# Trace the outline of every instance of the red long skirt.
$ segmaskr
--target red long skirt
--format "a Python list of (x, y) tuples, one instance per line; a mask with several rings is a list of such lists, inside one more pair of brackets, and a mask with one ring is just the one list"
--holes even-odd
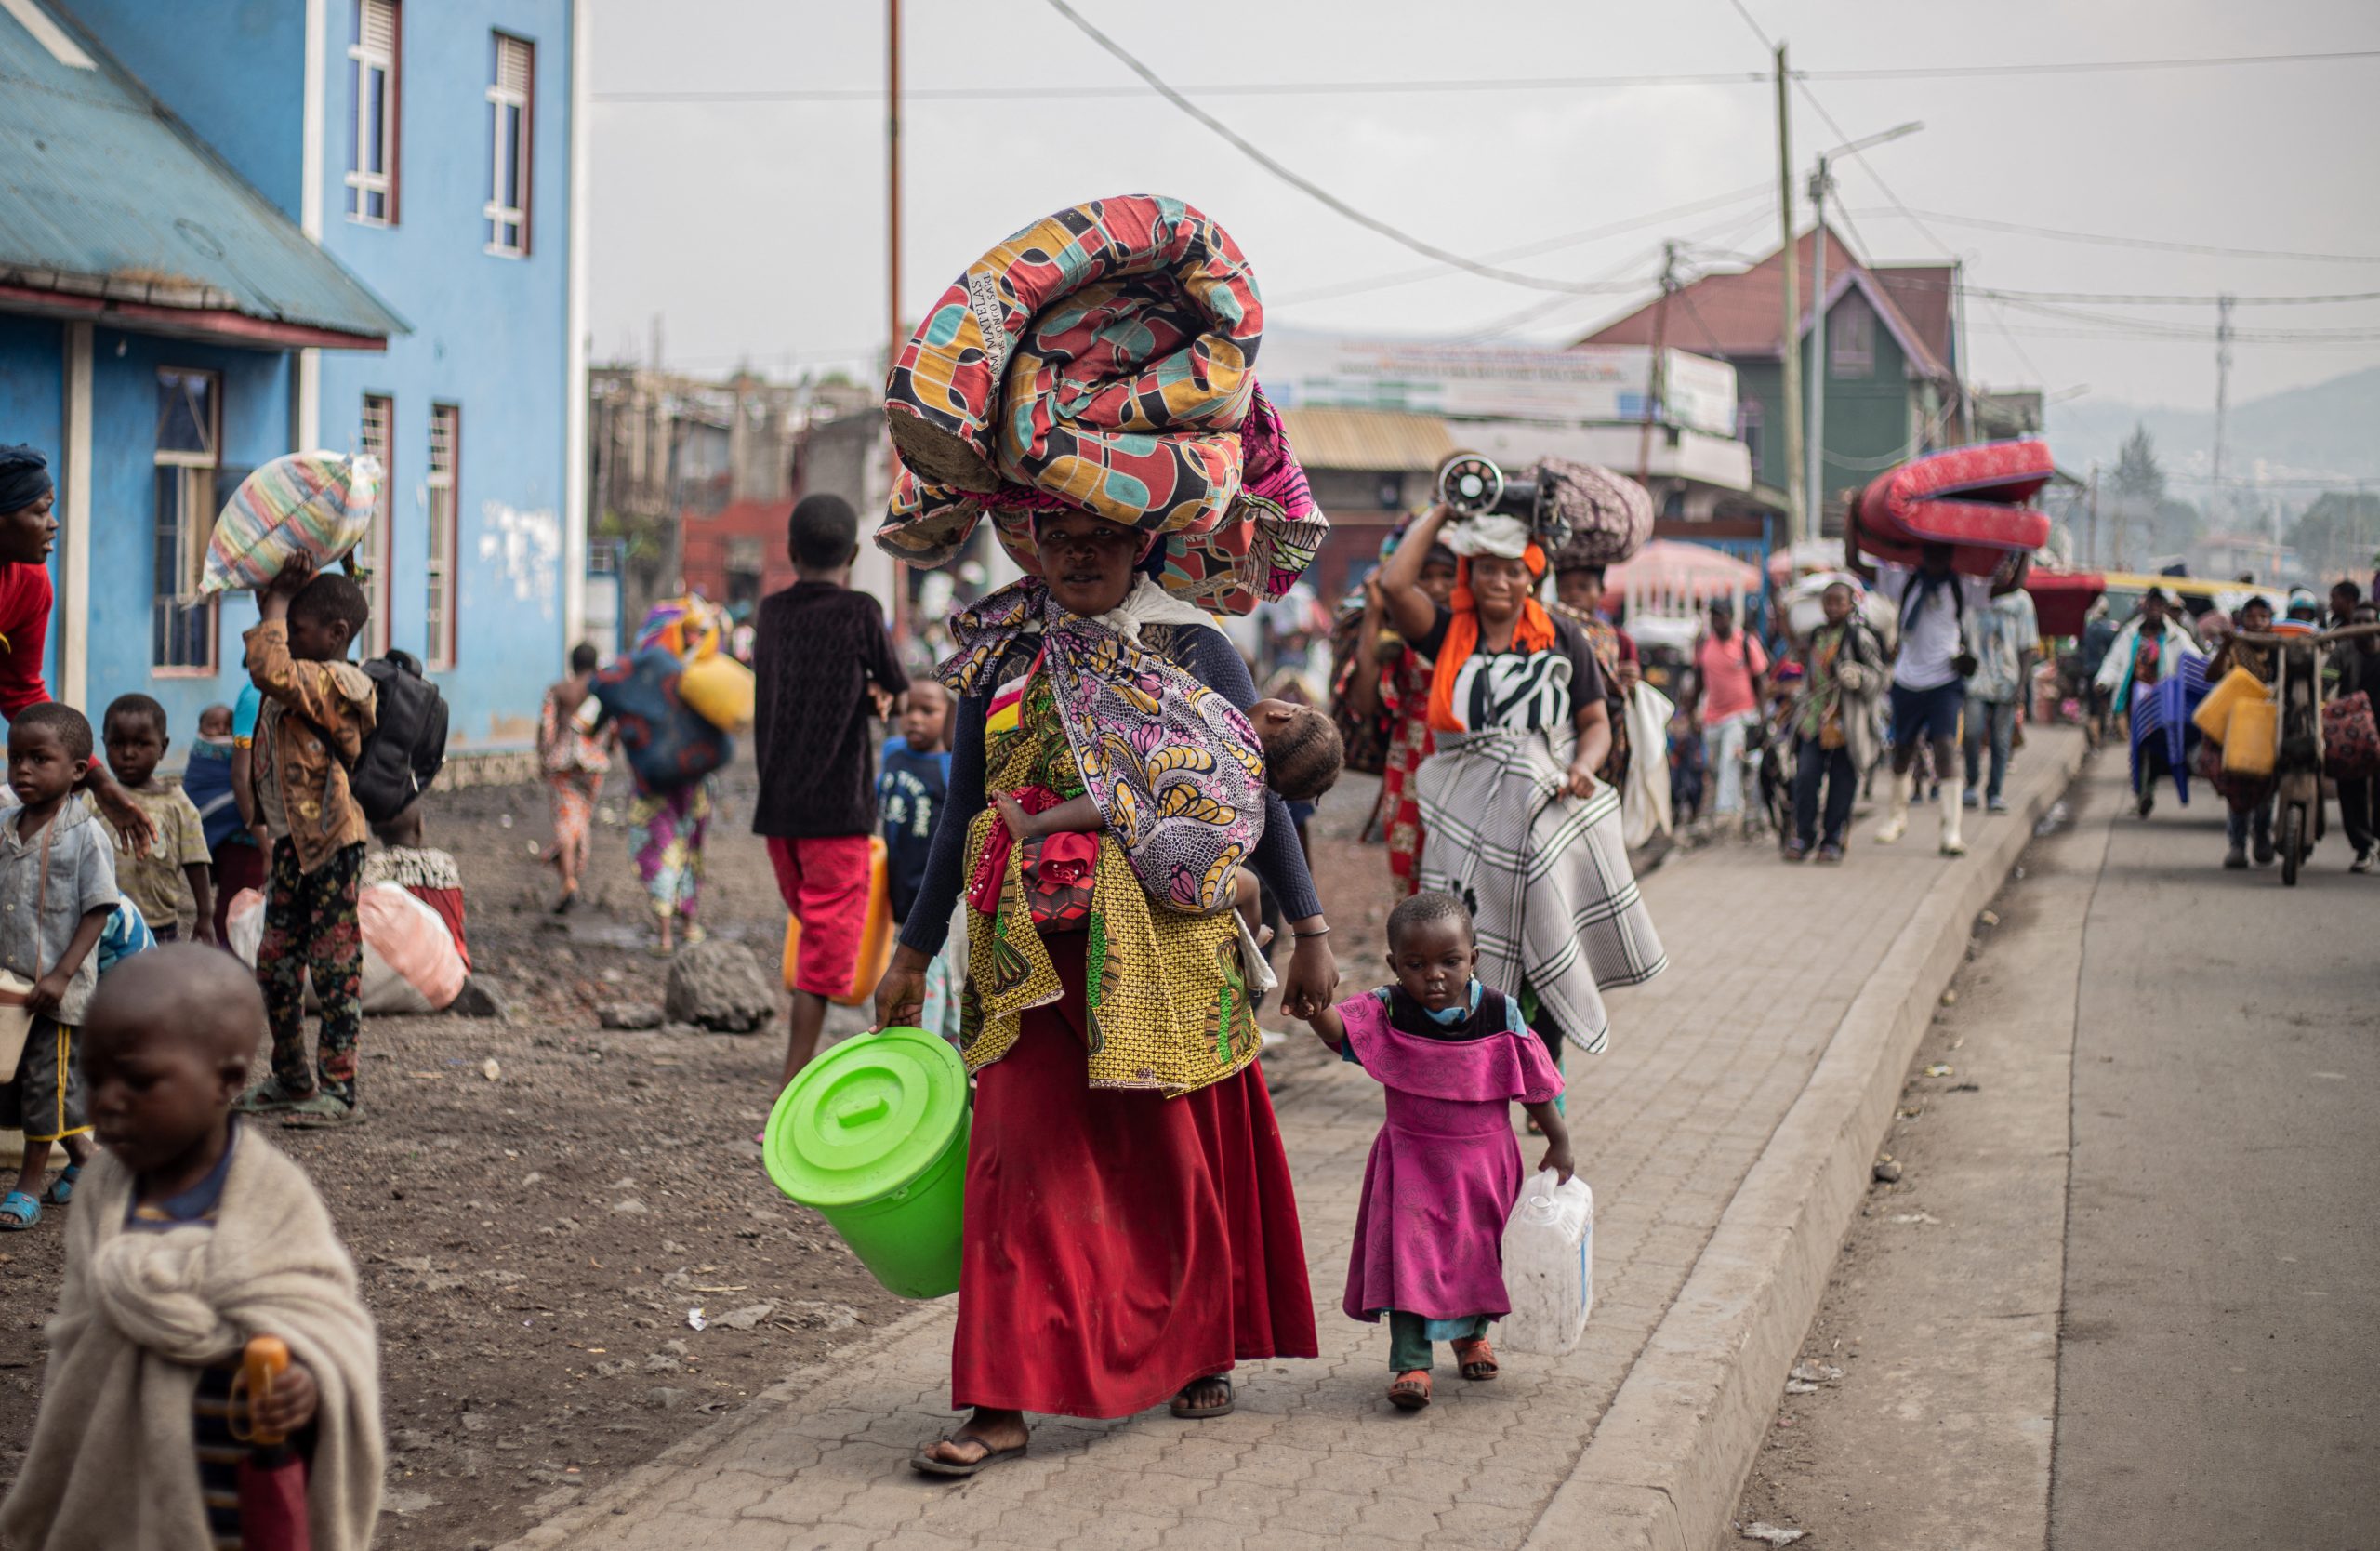
[(1018, 1043), (978, 1076), (969, 1161), (959, 1299), (953, 1355), (953, 1403), (1091, 1418), (1125, 1417), (1167, 1400), (1193, 1380), (1228, 1372), (1236, 1360), (1317, 1355), (1316, 1324), (1291, 1180), (1268, 1093), (1254, 1065), (1224, 1081), (1175, 1099), (1143, 1092), (1091, 1089), (1085, 1079), (1083, 935), (1045, 939), (1066, 993), (1059, 1002), (1025, 1014)]

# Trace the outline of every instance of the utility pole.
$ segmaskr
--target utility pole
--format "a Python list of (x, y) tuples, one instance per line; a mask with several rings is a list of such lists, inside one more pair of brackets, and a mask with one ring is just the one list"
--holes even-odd
[(2228, 379), (2233, 358), (2231, 349), (2233, 296), (2226, 293), (2218, 295), (2217, 361), (2218, 371), (2215, 412), (2211, 505), (2223, 504), (2225, 492), (2224, 480), (2228, 408)]
[(1813, 517), (1813, 533), (1822, 528), (1826, 494), (1824, 475), (1825, 386), (1830, 363), (1826, 325), (1828, 232), (1824, 204), (1832, 188), (1828, 156), (1820, 155), (1807, 185), (1815, 218), (1812, 290), (1811, 363), (1809, 376), (1809, 422), (1806, 433), (1805, 502)]
[(906, 339), (901, 313), (901, 260), (902, 180), (901, 114), (902, 108), (900, 0), (887, 0), (887, 148), (888, 375)]
[[(900, 0), (886, 0), (887, 264), (887, 387), (906, 340), (901, 304), (902, 269), (902, 115)], [(892, 566), (886, 603), (894, 639), (904, 636), (910, 613), (907, 573), (896, 563)], [(879, 448), (885, 459), (887, 491), (896, 484), (899, 472), (897, 454), (887, 433)]]
[(1664, 242), (1664, 262), (1660, 279), (1660, 300), (1657, 303), (1648, 368), (1648, 388), (1640, 430), (1638, 484), (1646, 484), (1649, 473), (1649, 451), (1653, 425), (1657, 414), (1667, 423), (1666, 321), (1672, 296), (1677, 288), (1676, 271), (1679, 244), (1674, 239)]
[(2086, 567), (2096, 570), (2099, 563), (2099, 513), (2098, 510), (2099, 482), (2098, 464), (2095, 461), (2090, 470), (2087, 526), (2088, 541)]
[(1791, 162), (1788, 66), (1786, 46), (1777, 46), (1775, 80), (1783, 293), (1782, 307), (1782, 404), (1788, 542), (1818, 537), (1819, 528), (1804, 484), (1797, 268), (1797, 254)]

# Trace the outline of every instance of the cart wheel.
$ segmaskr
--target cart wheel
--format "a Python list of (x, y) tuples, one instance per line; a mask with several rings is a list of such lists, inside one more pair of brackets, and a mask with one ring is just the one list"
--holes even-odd
[(2305, 810), (2303, 804), (2292, 803), (2285, 806), (2281, 815), (2280, 845), (2282, 881), (2285, 886), (2294, 886), (2297, 883), (2304, 836)]

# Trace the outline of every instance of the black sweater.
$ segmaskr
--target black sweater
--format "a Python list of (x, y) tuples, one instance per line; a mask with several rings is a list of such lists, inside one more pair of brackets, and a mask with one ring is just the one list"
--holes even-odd
[[(938, 817), (926, 875), (900, 938), (903, 945), (929, 954), (938, 952), (946, 938), (950, 915), (961, 891), (968, 833), (974, 817), (986, 807), (985, 729), (989, 695), (960, 698), (955, 709), (955, 744), (946, 796)], [(1244, 711), (1259, 697), (1246, 666), (1222, 631), (1199, 626), (1149, 626), (1143, 630), (1143, 643), (1167, 656)], [(1277, 901), (1285, 920), (1297, 921), (1320, 913), (1321, 907), (1286, 805), (1277, 793), (1266, 792), (1267, 827), (1250, 860), (1259, 878)]]
[(897, 696), (908, 687), (874, 597), (829, 583), (803, 580), (764, 599), (758, 611), (755, 645), (755, 748), (760, 785), (752, 829), (759, 836), (787, 839), (866, 835), (877, 829), (871, 684)]

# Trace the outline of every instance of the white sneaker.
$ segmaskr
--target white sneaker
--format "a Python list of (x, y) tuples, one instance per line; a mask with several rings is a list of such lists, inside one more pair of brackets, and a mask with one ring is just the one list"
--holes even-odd
[(2357, 855), (2351, 863), (2349, 870), (2354, 873), (2368, 874), (2373, 870), (2375, 859), (2373, 851), (2367, 850)]

